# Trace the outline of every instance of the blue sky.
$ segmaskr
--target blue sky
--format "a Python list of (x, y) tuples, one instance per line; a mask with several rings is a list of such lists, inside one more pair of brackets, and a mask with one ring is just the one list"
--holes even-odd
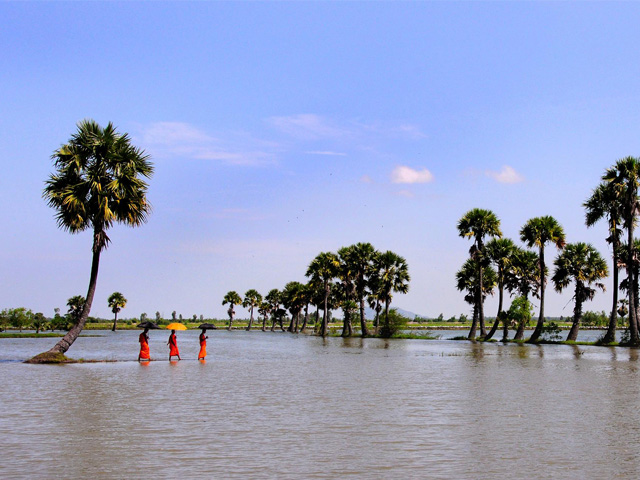
[[(519, 228), (532, 216), (554, 215), (564, 227), (569, 241), (590, 241), (608, 258), (604, 224), (587, 230), (581, 205), (607, 166), (626, 155), (640, 155), (640, 63), (638, 59), (640, 4), (629, 2), (108, 2), (0, 2), (0, 148), (4, 174), (0, 178), (1, 261), (0, 308), (25, 306), (50, 315), (73, 295), (86, 293), (90, 264), (90, 234), (70, 235), (57, 229), (52, 213), (41, 197), (43, 182), (52, 170), (50, 155), (71, 136), (79, 119), (92, 118), (102, 124), (111, 121), (151, 155), (157, 169), (148, 193), (154, 208), (149, 223), (135, 230), (117, 226), (110, 234), (113, 243), (103, 255), (93, 314), (109, 317), (106, 298), (119, 290), (130, 300), (122, 316), (160, 313), (225, 317), (221, 301), (226, 291), (256, 288), (263, 294), (292, 280), (304, 281), (306, 266), (317, 253), (364, 241), (406, 257), (412, 277), (410, 293), (393, 299), (396, 306), (424, 315), (470, 313), (455, 287), (454, 274), (466, 258), (470, 242), (457, 236), (456, 221), (471, 207), (490, 208), (500, 217), (504, 234), (517, 240)], [(571, 293), (557, 294), (549, 287), (545, 311), (551, 315), (572, 315)], [(610, 289), (585, 308), (608, 311)], [(497, 299), (487, 300), (487, 312), (494, 313)]]

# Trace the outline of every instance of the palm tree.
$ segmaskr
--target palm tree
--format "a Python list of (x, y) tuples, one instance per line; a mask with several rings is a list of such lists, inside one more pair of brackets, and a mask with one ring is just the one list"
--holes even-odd
[(364, 243), (360, 242), (338, 252), (343, 260), (349, 264), (349, 268), (352, 274), (355, 291), (355, 299), (358, 303), (359, 307), (361, 330), (362, 338), (369, 335), (366, 322), (365, 309), (365, 304), (367, 296), (367, 288), (369, 284), (368, 280), (372, 272), (372, 262), (377, 253), (374, 247), (369, 243)]
[[(621, 204), (621, 214), (623, 221), (623, 225), (627, 232), (627, 243), (626, 262), (629, 284), (634, 285), (634, 278), (632, 266), (633, 262), (633, 239), (635, 218), (640, 210), (640, 203), (638, 197), (638, 189), (640, 185), (640, 160), (630, 156), (620, 160), (606, 171), (602, 178), (604, 182), (610, 184), (615, 196)], [(629, 287), (628, 291), (630, 338), (630, 345), (635, 346), (640, 344), (637, 309), (632, 307), (636, 304), (634, 289)]]
[(229, 291), (223, 298), (222, 305), (228, 304), (230, 305), (227, 311), (229, 318), (229, 323), (228, 330), (232, 330), (232, 325), (235, 313), (234, 306), (242, 303), (242, 300), (237, 292), (233, 291)]
[(340, 265), (340, 260), (336, 254), (329, 252), (320, 252), (312, 261), (309, 266), (305, 275), (313, 281), (321, 281), (324, 287), (324, 301), (323, 318), (320, 333), (321, 336), (326, 336), (328, 331), (327, 325), (328, 321), (328, 302), (330, 291), (330, 281), (337, 276)]
[(277, 289), (271, 289), (265, 297), (265, 301), (269, 304), (269, 310), (272, 317), (272, 326), (271, 331), (273, 332), (275, 328), (276, 322), (279, 318), (281, 329), (284, 331), (281, 318), (278, 314), (282, 296), (282, 293)]
[(541, 287), (540, 292), (540, 305), (538, 322), (534, 331), (528, 342), (535, 343), (541, 335), (544, 322), (544, 296), (546, 283), (545, 276), (546, 268), (544, 254), (544, 248), (547, 243), (552, 243), (560, 250), (564, 248), (565, 242), (565, 235), (562, 227), (553, 216), (542, 216), (533, 218), (527, 221), (520, 231), (520, 238), (529, 248), (538, 247), (539, 250)]
[(114, 313), (114, 321), (112, 331), (116, 331), (117, 321), (117, 314), (126, 306), (127, 300), (120, 292), (113, 292), (108, 298), (108, 305), (111, 309), (112, 313)]
[(250, 331), (252, 326), (253, 320), (254, 308), (259, 307), (262, 301), (262, 295), (254, 289), (250, 289), (245, 293), (245, 297), (242, 303), (242, 307), (250, 309), (250, 320), (246, 330)]
[(304, 286), (301, 282), (293, 281), (286, 284), (282, 292), (282, 304), (291, 314), (291, 319), (290, 324), (287, 330), (292, 333), (298, 333), (299, 315), (304, 305)]
[[(475, 338), (479, 315), (478, 304), (476, 300), (477, 293), (480, 280), (480, 275), (478, 275), (477, 262), (470, 258), (466, 260), (462, 267), (456, 274), (456, 286), (459, 291), (466, 291), (465, 301), (473, 306), (473, 316), (472, 325), (468, 337), (471, 341)], [(483, 299), (489, 294), (493, 294), (493, 290), (497, 282), (497, 277), (495, 271), (488, 263), (484, 263), (482, 271), (482, 293)]]
[(393, 297), (393, 293), (400, 293), (407, 294), (409, 287), (410, 277), (406, 260), (401, 256), (391, 251), (387, 251), (376, 256), (373, 265), (372, 276), (376, 277), (376, 283), (378, 287), (378, 291), (376, 293), (385, 304), (385, 326), (388, 330), (389, 325), (388, 314), (390, 305)]
[(478, 313), (481, 332), (481, 336), (485, 337), (487, 333), (485, 327), (482, 290), (483, 292), (483, 262), (485, 262), (485, 254), (484, 239), (486, 236), (493, 237), (502, 237), (502, 233), (500, 229), (500, 221), (492, 211), (478, 208), (474, 208), (466, 213), (459, 221), (457, 227), (460, 236), (463, 237), (473, 238), (474, 242), (470, 250), (471, 257), (476, 263), (476, 268), (478, 272), (478, 282), (476, 296), (475, 295), (476, 308)]
[[(516, 294), (523, 299), (522, 304), (529, 306), (529, 295), (539, 298), (541, 279), (539, 266), (540, 262), (538, 254), (532, 251), (517, 248), (513, 255), (511, 268), (507, 276), (505, 285), (511, 294)], [(521, 322), (518, 326), (514, 340), (522, 340), (524, 336), (524, 331), (526, 326), (525, 322)], [(505, 321), (503, 335), (503, 341), (507, 341), (508, 331), (508, 326)]]
[(511, 239), (505, 238), (493, 239), (486, 244), (486, 251), (489, 259), (493, 262), (497, 269), (497, 280), (499, 296), (498, 311), (493, 325), (491, 329), (484, 339), (488, 340), (492, 338), (496, 331), (502, 318), (505, 281), (512, 264), (514, 254), (517, 248), (515, 244)]
[(258, 309), (259, 314), (262, 315), (262, 332), (266, 331), (266, 324), (268, 317), (270, 313), (270, 307), (269, 303), (265, 300), (263, 300), (260, 304), (259, 308)]
[(610, 315), (608, 329), (600, 343), (607, 344), (614, 342), (617, 324), (617, 314), (619, 283), (619, 269), (620, 247), (622, 231), (621, 229), (622, 219), (621, 215), (622, 207), (612, 183), (603, 182), (593, 190), (592, 194), (583, 204), (585, 209), (586, 217), (585, 222), (588, 227), (595, 225), (600, 219), (607, 218), (609, 234), (606, 240), (612, 245), (613, 267), (613, 291), (612, 300), (613, 304)]
[(574, 297), (575, 301), (572, 327), (566, 341), (576, 341), (579, 327), (582, 316), (582, 306), (584, 301), (593, 299), (596, 290), (592, 286), (605, 290), (604, 284), (597, 281), (608, 276), (607, 264), (598, 251), (590, 244), (581, 242), (573, 244), (568, 244), (554, 261), (555, 269), (552, 279), (556, 290), (561, 293), (571, 282), (575, 282), (575, 290)]
[[(633, 296), (635, 304), (630, 310), (634, 309), (638, 312), (639, 297), (638, 295), (639, 291), (640, 263), (640, 239), (635, 238), (632, 247), (632, 264), (627, 266), (626, 255), (624, 255), (624, 259), (619, 260), (618, 266), (632, 272), (631, 278), (628, 276), (620, 282), (620, 289), (627, 293), (630, 287), (633, 291)], [(620, 251), (627, 251), (627, 247), (626, 243), (621, 242), (620, 247)], [(624, 299), (624, 304), (628, 306), (628, 299)]]
[(78, 321), (60, 341), (48, 352), (33, 358), (32, 362), (41, 362), (66, 352), (81, 332), (89, 315), (97, 283), (100, 255), (110, 241), (106, 231), (116, 222), (134, 227), (145, 223), (151, 208), (146, 198), (148, 184), (144, 181), (153, 175), (153, 167), (147, 154), (132, 145), (127, 134), (119, 134), (111, 122), (104, 129), (92, 120), (84, 120), (78, 124), (78, 130), (67, 143), (53, 153), (55, 171), (47, 180), (43, 195), (49, 205), (57, 210), (56, 219), (59, 227), (72, 233), (91, 230), (93, 234), (92, 261), (90, 279), (84, 307)]

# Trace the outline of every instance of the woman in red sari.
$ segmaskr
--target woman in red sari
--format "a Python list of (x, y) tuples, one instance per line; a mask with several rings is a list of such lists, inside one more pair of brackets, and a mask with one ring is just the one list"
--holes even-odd
[(149, 337), (148, 332), (150, 328), (145, 328), (143, 332), (139, 336), (140, 350), (138, 359), (139, 363), (141, 360), (150, 361)]
[(167, 343), (170, 347), (169, 359), (170, 361), (172, 356), (177, 356), (179, 361), (180, 360), (181, 360), (179, 353), (179, 351), (177, 345), (177, 341), (175, 333), (175, 330), (172, 330), (169, 339)]
[(198, 355), (198, 360), (204, 360), (206, 356), (206, 339), (208, 339), (208, 336), (204, 335), (206, 334), (206, 329), (202, 329), (202, 332), (199, 337), (200, 345), (200, 351)]

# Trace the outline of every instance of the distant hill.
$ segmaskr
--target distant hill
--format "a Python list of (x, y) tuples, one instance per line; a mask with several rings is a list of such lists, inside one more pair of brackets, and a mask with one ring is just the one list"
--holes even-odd
[[(424, 317), (424, 316), (403, 309), (395, 306), (392, 303), (390, 308), (395, 308), (398, 312), (400, 314), (412, 320), (417, 316)], [(367, 307), (365, 310), (365, 315), (367, 319), (371, 319), (375, 318), (375, 310)], [(383, 309), (382, 313), (385, 311)]]

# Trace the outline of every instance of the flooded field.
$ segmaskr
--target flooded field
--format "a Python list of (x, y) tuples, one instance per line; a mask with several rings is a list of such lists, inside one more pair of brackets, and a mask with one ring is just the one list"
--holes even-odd
[(137, 364), (137, 331), (85, 332), (96, 337), (81, 337), (68, 353), (75, 358), (112, 360), (116, 362), (52, 366), (24, 365), (21, 361), (52, 346), (56, 339), (0, 339), (0, 397), (3, 460), (0, 464), (0, 478), (140, 479), (145, 478), (374, 478), (487, 479), (506, 478), (606, 478), (635, 479), (640, 477), (640, 356), (638, 350), (623, 348), (483, 344), (443, 341), (322, 338), (276, 332), (210, 331), (207, 363), (196, 361), (198, 331), (177, 332), (183, 361), (168, 362), (167, 331), (150, 331), (152, 363)]

